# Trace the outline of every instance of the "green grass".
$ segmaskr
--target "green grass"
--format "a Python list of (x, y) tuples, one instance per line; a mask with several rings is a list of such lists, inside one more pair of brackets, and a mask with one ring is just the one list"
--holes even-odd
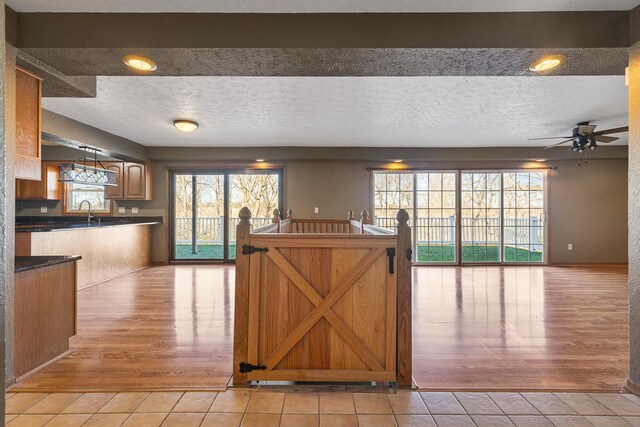
[[(440, 246), (418, 246), (417, 262), (454, 262), (455, 258), (455, 251), (453, 246), (447, 245)], [(199, 245), (197, 254), (192, 254), (192, 250), (190, 245), (178, 245), (176, 249), (176, 259), (223, 259), (223, 245)], [(470, 262), (497, 262), (499, 258), (498, 246), (488, 246), (490, 247), (468, 245), (463, 247), (463, 261)], [(536, 251), (530, 251), (523, 249), (511, 247), (505, 247), (505, 262), (542, 262), (542, 252)], [(229, 254), (231, 259), (235, 259), (235, 245), (231, 245)]]
[[(192, 254), (192, 249), (191, 245), (185, 245), (176, 245), (176, 254), (175, 259), (179, 260), (184, 259), (223, 259), (223, 245), (202, 244), (198, 246), (197, 254)], [(229, 256), (231, 259), (235, 259), (235, 245), (230, 245)]]
[[(454, 246), (448, 245), (440, 246), (418, 246), (418, 251), (417, 262), (454, 262), (455, 258), (455, 250)], [(462, 259), (466, 262), (497, 262), (499, 259), (499, 250), (498, 246), (479, 246), (467, 245), (462, 247)], [(529, 251), (525, 249), (510, 247), (505, 247), (505, 262), (542, 262), (542, 252), (536, 251)]]

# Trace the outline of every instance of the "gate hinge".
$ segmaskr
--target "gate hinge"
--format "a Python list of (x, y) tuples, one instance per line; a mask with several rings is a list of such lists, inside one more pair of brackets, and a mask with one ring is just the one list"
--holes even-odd
[(396, 249), (394, 248), (387, 248), (386, 253), (387, 251), (387, 255), (389, 258), (389, 272), (390, 274), (394, 274), (394, 258), (396, 254)]
[(248, 255), (259, 252), (267, 252), (270, 250), (267, 248), (261, 248), (248, 245), (243, 245), (242, 248), (242, 254), (244, 255)]
[(248, 363), (242, 362), (241, 362), (239, 366), (239, 372), (242, 373), (247, 373), (256, 370), (265, 370), (268, 368), (264, 365), (253, 365)]

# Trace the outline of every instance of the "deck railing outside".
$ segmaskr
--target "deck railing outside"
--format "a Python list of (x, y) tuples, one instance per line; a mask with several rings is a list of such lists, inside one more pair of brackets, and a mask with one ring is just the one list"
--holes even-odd
[[(418, 245), (454, 245), (456, 237), (454, 216), (446, 218), (417, 218), (415, 226), (416, 234), (416, 241)], [(541, 246), (544, 242), (544, 228), (538, 216), (529, 218), (505, 218), (504, 235), (504, 243), (521, 244), (535, 246)], [(462, 218), (462, 244), (481, 244), (496, 245), (500, 243), (500, 218)], [(202, 217), (197, 219), (197, 242), (203, 244), (222, 244), (224, 233), (224, 217)], [(176, 218), (176, 244), (191, 244), (191, 218)], [(375, 219), (375, 225), (394, 231), (397, 222), (396, 218), (382, 218)], [(250, 218), (254, 228), (261, 227), (272, 223), (272, 217)], [(238, 218), (232, 218), (229, 231), (229, 243), (235, 243), (235, 235)]]
[[(417, 245), (454, 245), (456, 240), (455, 217), (445, 218), (417, 218), (415, 222), (416, 241)], [(529, 218), (506, 218), (504, 226), (504, 244), (521, 244), (541, 247), (544, 243), (544, 228), (540, 218), (535, 217)], [(462, 244), (467, 245), (477, 244), (484, 245), (498, 245), (500, 241), (500, 218), (461, 218)], [(376, 225), (393, 230), (396, 223), (395, 218), (376, 218)]]
[[(197, 219), (197, 242), (204, 244), (223, 244), (225, 217), (201, 217)], [(175, 238), (176, 244), (190, 244), (192, 237), (192, 218), (176, 218), (175, 225)], [(229, 230), (229, 240), (231, 244), (236, 241), (236, 229), (237, 223), (241, 220), (238, 218), (231, 218)], [(258, 228), (272, 223), (272, 217), (266, 218), (250, 218), (254, 228)]]

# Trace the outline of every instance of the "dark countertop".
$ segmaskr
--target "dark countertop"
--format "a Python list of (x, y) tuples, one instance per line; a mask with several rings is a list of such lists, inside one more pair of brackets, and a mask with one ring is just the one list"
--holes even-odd
[(60, 230), (77, 229), (134, 225), (150, 225), (162, 223), (162, 217), (149, 217), (145, 216), (133, 217), (99, 217), (100, 223), (97, 218), (92, 218), (91, 223), (88, 225), (86, 216), (61, 217), (51, 216), (29, 216), (25, 217), (16, 217), (16, 232), (44, 232)]
[(74, 261), (80, 260), (81, 256), (76, 255), (74, 256), (19, 256), (15, 257), (15, 273), (31, 270)]

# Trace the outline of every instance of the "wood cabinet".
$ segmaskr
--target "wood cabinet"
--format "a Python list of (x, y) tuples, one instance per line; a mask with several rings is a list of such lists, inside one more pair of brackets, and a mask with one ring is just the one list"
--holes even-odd
[(117, 187), (106, 187), (106, 198), (117, 200), (152, 200), (152, 179), (153, 169), (150, 164), (144, 164), (128, 162), (108, 162), (103, 164), (106, 169), (114, 171), (116, 174)]
[(16, 178), (35, 181), (41, 181), (41, 78), (17, 67), (16, 75)]
[(116, 176), (116, 180), (117, 186), (110, 186), (106, 187), (105, 192), (105, 197), (108, 199), (113, 199), (117, 200), (124, 199), (123, 177), (124, 163), (122, 162), (103, 162), (105, 169), (115, 172)]
[(41, 181), (33, 181), (20, 179), (16, 180), (16, 200), (62, 200), (63, 184), (58, 182), (59, 176), (59, 168), (57, 162), (42, 162), (41, 167)]
[(152, 200), (151, 180), (151, 168), (149, 165), (133, 163), (124, 163), (124, 174), (123, 178), (124, 196), (124, 200)]
[(19, 272), (15, 274), (14, 316), (15, 320), (14, 347), (14, 375), (19, 378), (69, 351), (69, 339), (76, 334), (76, 261)]

